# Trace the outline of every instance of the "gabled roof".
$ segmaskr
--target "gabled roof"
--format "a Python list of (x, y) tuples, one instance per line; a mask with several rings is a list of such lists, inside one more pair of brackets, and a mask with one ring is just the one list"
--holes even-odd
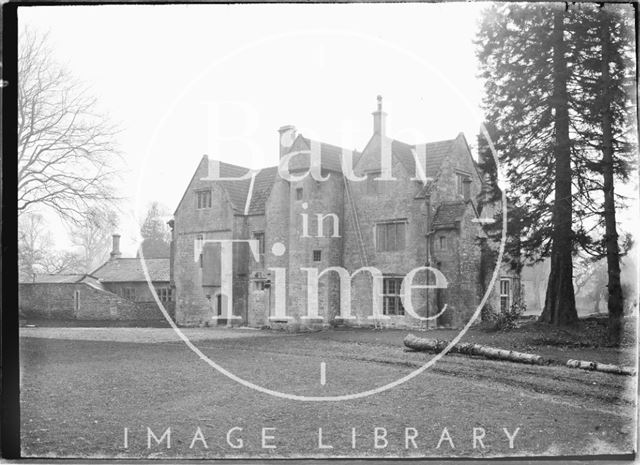
[[(321, 168), (327, 170), (342, 173), (342, 156), (343, 150), (348, 150), (341, 147), (323, 142), (314, 141), (299, 134), (291, 147), (291, 151), (298, 149), (310, 150), (312, 142), (316, 143), (320, 146)], [(289, 164), (289, 170), (292, 172), (299, 170), (307, 170), (310, 166), (310, 155), (305, 153), (301, 153), (292, 158)], [(352, 164), (356, 163), (361, 153), (353, 151)]]
[[(248, 213), (249, 215), (264, 214), (265, 204), (277, 175), (277, 167), (270, 167), (259, 170), (256, 174), (252, 188), (251, 178), (247, 179), (226, 181), (222, 180), (218, 181), (212, 181), (223, 188), (235, 213), (238, 214), (245, 214), (248, 194), (251, 194), (251, 198)], [(249, 168), (218, 161), (220, 169), (220, 177), (240, 178), (250, 171)], [(206, 169), (208, 169), (208, 163), (212, 161), (205, 155), (198, 166), (179, 203), (178, 208), (182, 203), (197, 174), (201, 169), (203, 163), (207, 164)]]
[(432, 227), (434, 229), (450, 227), (455, 227), (455, 223), (461, 220), (465, 213), (467, 206), (470, 201), (459, 201), (455, 202), (448, 202), (440, 204), (437, 209), (433, 218)]
[[(278, 174), (277, 167), (269, 167), (256, 171), (252, 186), (252, 179), (247, 179), (232, 181), (215, 181), (225, 189), (235, 213), (242, 214), (253, 215), (264, 214), (265, 205), (274, 183), (275, 178)], [(220, 162), (220, 177), (240, 177), (249, 171), (249, 169)], [(249, 207), (247, 211), (247, 201), (249, 201)]]
[[(242, 213), (244, 210), (247, 194), (250, 186), (250, 179), (242, 179), (244, 180), (226, 181), (215, 181), (224, 188), (227, 193), (228, 197), (235, 212)], [(220, 168), (220, 177), (232, 177), (237, 178), (242, 176), (247, 173), (250, 169), (241, 166), (229, 164), (224, 162), (219, 162)]]
[[(436, 178), (440, 170), (443, 160), (454, 150), (454, 146), (456, 139), (445, 140), (413, 145), (394, 139), (386, 138), (387, 143), (391, 142), (391, 148), (392, 156), (402, 164), (407, 172), (413, 175), (416, 171), (414, 152), (417, 152), (417, 146), (421, 145), (425, 147), (426, 160), (425, 161), (425, 173), (428, 178)], [(380, 135), (374, 134), (363, 151), (364, 154), (372, 150), (376, 152), (380, 150)]]
[(265, 213), (265, 206), (276, 178), (278, 175), (278, 167), (269, 167), (261, 170), (256, 174), (252, 191), (248, 213), (248, 215), (260, 215)]
[[(143, 270), (142, 259), (138, 258), (116, 258), (108, 261), (91, 274), (101, 282), (146, 282), (146, 278)], [(170, 278), (169, 259), (144, 259), (148, 271), (152, 282), (169, 282)]]

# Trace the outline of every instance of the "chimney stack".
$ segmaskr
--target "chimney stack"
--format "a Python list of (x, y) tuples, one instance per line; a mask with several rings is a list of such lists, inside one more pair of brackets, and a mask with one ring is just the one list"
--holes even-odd
[(386, 120), (387, 113), (382, 111), (382, 96), (378, 95), (377, 98), (377, 110), (371, 114), (374, 116), (374, 134), (378, 134), (384, 137), (385, 133)]
[(112, 250), (110, 256), (111, 260), (120, 258), (122, 254), (121, 253), (119, 248), (120, 240), (120, 235), (118, 234), (113, 234), (112, 239)]
[(278, 130), (279, 134), (279, 158), (281, 159), (285, 154), (289, 152), (292, 145), (296, 137), (296, 130), (295, 126), (291, 125), (285, 125)]

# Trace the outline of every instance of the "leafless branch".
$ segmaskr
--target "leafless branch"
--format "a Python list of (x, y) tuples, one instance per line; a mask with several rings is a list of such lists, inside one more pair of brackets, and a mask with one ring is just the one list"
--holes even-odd
[(95, 98), (90, 97), (85, 89), (70, 77), (67, 71), (54, 62), (46, 43), (47, 37), (25, 29), (20, 35), (18, 69), (19, 75), (18, 98), (18, 214), (32, 211), (37, 207), (51, 208), (64, 220), (72, 224), (83, 221), (83, 213), (98, 205), (112, 204), (118, 200), (112, 184), (118, 175), (120, 156), (114, 144), (115, 136), (118, 132), (105, 116), (97, 112)]

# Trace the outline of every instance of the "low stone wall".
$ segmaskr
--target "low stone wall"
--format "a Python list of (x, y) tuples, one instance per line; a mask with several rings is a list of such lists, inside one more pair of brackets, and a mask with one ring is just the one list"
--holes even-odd
[[(19, 288), (19, 306), (21, 315), (25, 317), (68, 320), (163, 320), (164, 316), (155, 302), (133, 302), (108, 291), (97, 288), (85, 283), (20, 283)], [(174, 312), (174, 302), (166, 302), (164, 306), (173, 318)]]

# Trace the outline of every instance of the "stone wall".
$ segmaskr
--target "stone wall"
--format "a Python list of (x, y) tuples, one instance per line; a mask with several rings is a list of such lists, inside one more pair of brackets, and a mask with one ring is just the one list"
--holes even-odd
[[(69, 320), (164, 320), (164, 317), (155, 302), (134, 302), (123, 298), (111, 292), (99, 289), (85, 283), (19, 283), (19, 305), (21, 313), (24, 317)], [(171, 316), (173, 313), (173, 303), (167, 303), (166, 308)]]
[[(155, 302), (155, 300), (147, 282), (107, 282), (102, 285), (109, 291), (122, 297), (125, 289), (134, 289), (135, 295), (134, 301), (139, 302)], [(169, 283), (165, 282), (159, 283), (153, 283), (154, 287), (159, 288), (169, 288)]]
[[(383, 275), (403, 277), (412, 270), (425, 265), (426, 257), (427, 210), (424, 200), (414, 199), (422, 187), (421, 183), (410, 180), (415, 174), (408, 171), (394, 156), (391, 170), (396, 181), (373, 181), (379, 184), (376, 193), (367, 193), (367, 181), (349, 181), (350, 188), (361, 232), (368, 265), (377, 268)], [(352, 293), (352, 312), (357, 318), (348, 323), (355, 325), (370, 325), (374, 322), (368, 317), (372, 315), (372, 280), (368, 273), (361, 273), (354, 278)], [(343, 259), (344, 267), (351, 273), (362, 266), (363, 262), (355, 226), (354, 214), (351, 204), (345, 196), (345, 234)], [(399, 220), (405, 222), (405, 248), (400, 251), (381, 252), (376, 250), (376, 224), (391, 220)], [(374, 137), (367, 152), (358, 162), (354, 171), (357, 176), (364, 176), (368, 171), (378, 169), (380, 164), (379, 144)], [(411, 326), (417, 324), (417, 320), (407, 314), (403, 316), (391, 316), (383, 324), (387, 326)], [(419, 291), (413, 291), (413, 306), (419, 316), (426, 316), (426, 293)], [(426, 273), (419, 273), (414, 280), (414, 284), (425, 284)]]
[[(198, 236), (208, 239), (234, 239), (234, 213), (226, 193), (222, 187), (211, 181), (201, 180), (208, 175), (208, 160), (203, 157), (196, 171), (175, 214), (175, 222), (173, 234), (174, 248), (174, 256), (171, 264), (175, 289), (176, 320), (178, 324), (187, 325), (214, 324), (213, 316), (217, 314), (217, 296), (221, 291), (220, 287), (203, 287), (201, 266), (199, 256), (194, 255), (194, 245)], [(212, 208), (196, 209), (196, 190), (208, 188), (212, 191)]]

